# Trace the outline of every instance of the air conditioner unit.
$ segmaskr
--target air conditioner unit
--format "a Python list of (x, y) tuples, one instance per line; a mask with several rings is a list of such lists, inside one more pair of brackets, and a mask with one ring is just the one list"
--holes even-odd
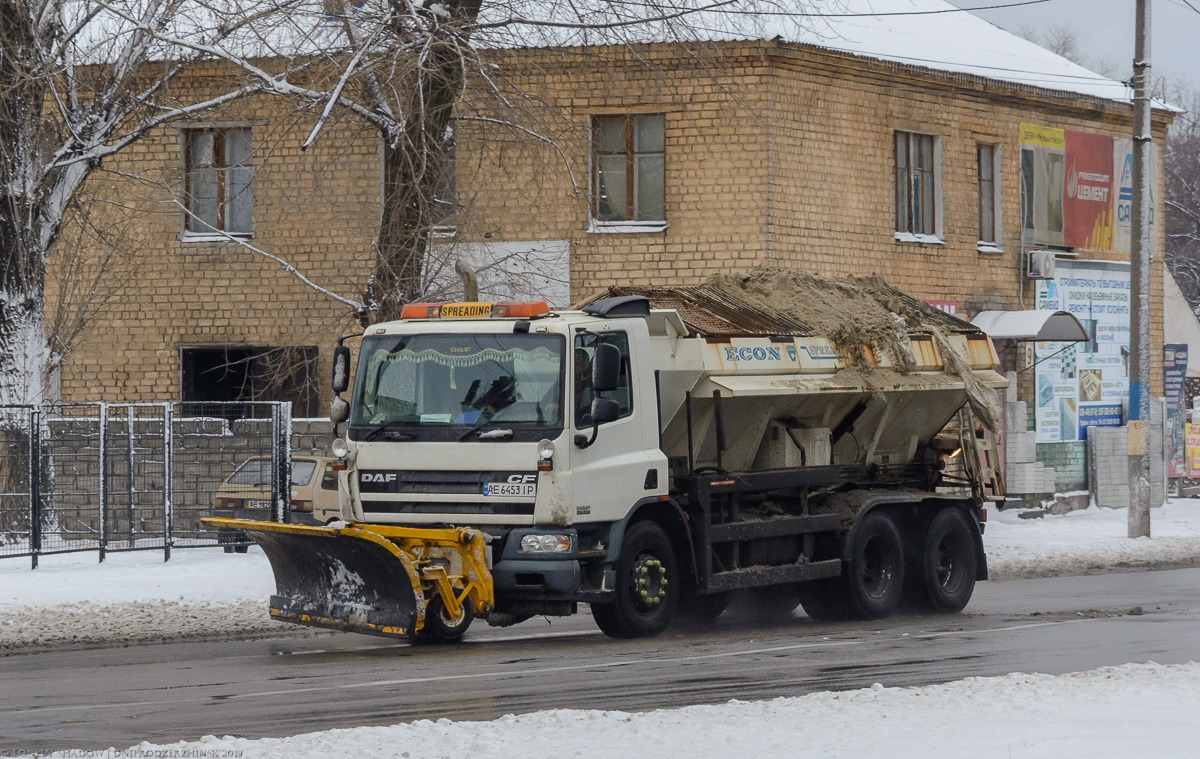
[(1027, 276), (1031, 279), (1053, 279), (1055, 275), (1055, 252), (1047, 250), (1036, 250), (1029, 253), (1028, 261)]

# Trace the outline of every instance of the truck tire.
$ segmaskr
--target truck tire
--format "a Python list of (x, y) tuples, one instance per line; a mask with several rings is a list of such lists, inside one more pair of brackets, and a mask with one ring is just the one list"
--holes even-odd
[(795, 588), (800, 604), (807, 616), (818, 621), (836, 621), (848, 619), (852, 616), (847, 603), (847, 590), (844, 578), (831, 578), (798, 583)]
[(679, 603), (676, 613), (677, 620), (687, 626), (703, 627), (711, 625), (724, 611), (730, 602), (730, 593), (724, 592), (702, 595), (692, 591)]
[(952, 506), (941, 510), (933, 519), (925, 536), (921, 566), (921, 576), (925, 597), (929, 607), (939, 613), (957, 613), (965, 607), (972, 594), (978, 570), (979, 558), (975, 539), (961, 510)]
[(770, 620), (778, 620), (790, 618), (795, 609), (799, 606), (800, 600), (795, 585), (783, 585), (777, 586), (752, 588), (749, 595), (755, 612), (759, 618)]
[(621, 639), (656, 636), (664, 630), (672, 619), (679, 600), (681, 586), (678, 566), (670, 538), (656, 522), (644, 521), (635, 524), (626, 531), (616, 567), (616, 585), (611, 603), (595, 603), (591, 605), (593, 617), (598, 627), (609, 637)]
[(419, 635), (427, 639), (432, 639), (442, 641), (453, 641), (461, 639), (473, 621), (474, 616), (471, 598), (463, 599), (461, 612), (457, 618), (452, 619), (448, 617), (445, 606), (440, 595), (434, 594), (427, 604), (426, 611), (425, 624)]
[(863, 518), (855, 531), (844, 578), (845, 596), (849, 609), (854, 615), (863, 619), (881, 619), (890, 615), (900, 602), (904, 581), (904, 556), (900, 533), (889, 515), (881, 511), (872, 511)]

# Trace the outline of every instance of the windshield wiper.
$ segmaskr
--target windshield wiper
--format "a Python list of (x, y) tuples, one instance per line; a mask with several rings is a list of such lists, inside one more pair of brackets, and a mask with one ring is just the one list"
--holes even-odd
[[(398, 420), (391, 420), (371, 429), (362, 437), (362, 441), (369, 441), (375, 438), (379, 434), (386, 431), (395, 426), (408, 423)], [(411, 433), (397, 433), (390, 436), (391, 440), (411, 440), (415, 438), (415, 434)]]
[[(489, 419), (479, 422), (460, 436), (457, 440), (461, 441), (481, 430), (485, 427), (492, 424), (503, 424), (506, 422)], [(482, 439), (486, 437), (487, 439), (512, 437), (513, 431), (510, 429), (497, 429), (492, 431), (482, 433), (478, 436)]]

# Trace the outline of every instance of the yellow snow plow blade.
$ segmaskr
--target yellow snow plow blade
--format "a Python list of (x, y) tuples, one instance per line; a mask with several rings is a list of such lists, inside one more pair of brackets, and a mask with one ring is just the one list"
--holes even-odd
[(262, 547), (272, 565), (277, 591), (270, 600), (270, 616), (281, 621), (383, 636), (399, 637), (413, 634), (425, 628), (426, 611), (432, 604), (443, 619), (450, 620), (491, 612), (494, 602), (492, 577), (488, 570), (483, 533), (469, 528), (425, 529), (378, 525), (309, 526), (224, 518), (203, 518), (209, 526), (242, 531)]

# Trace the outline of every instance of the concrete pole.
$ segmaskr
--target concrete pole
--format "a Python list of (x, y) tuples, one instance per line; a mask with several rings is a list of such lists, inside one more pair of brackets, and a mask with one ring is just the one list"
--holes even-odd
[(1131, 269), (1129, 441), (1128, 475), (1130, 491), (1130, 505), (1128, 513), (1128, 537), (1133, 538), (1150, 536), (1150, 431), (1149, 408), (1150, 392), (1149, 287), (1151, 240), (1150, 217), (1151, 207), (1150, 186), (1151, 170), (1151, 108), (1147, 90), (1150, 67), (1150, 0), (1136, 0), (1136, 37), (1133, 70), (1134, 103), (1133, 108), (1133, 176)]

